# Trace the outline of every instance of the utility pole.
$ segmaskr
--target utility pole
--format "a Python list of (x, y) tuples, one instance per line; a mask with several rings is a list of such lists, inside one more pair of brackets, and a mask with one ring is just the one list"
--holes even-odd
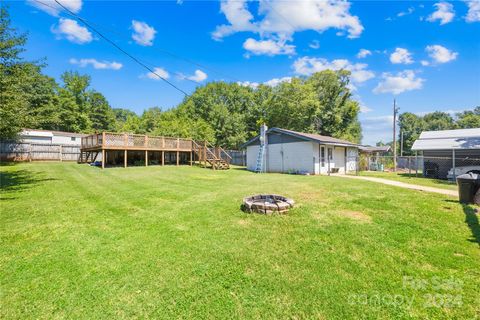
[(397, 154), (396, 143), (396, 119), (398, 110), (396, 106), (396, 100), (394, 97), (393, 106), (393, 170), (395, 173), (396, 169), (396, 165), (397, 163), (396, 158)]

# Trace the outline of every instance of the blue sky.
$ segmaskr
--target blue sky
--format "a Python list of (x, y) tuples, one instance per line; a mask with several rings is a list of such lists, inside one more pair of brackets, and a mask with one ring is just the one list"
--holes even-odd
[[(460, 111), (480, 105), (480, 1), (433, 2), (373, 1), (331, 2), (322, 0), (300, 1), (273, 0), (257, 2), (240, 0), (216, 1), (147, 1), (143, 2), (62, 0), (63, 4), (80, 16), (88, 20), (117, 44), (153, 68), (161, 75), (189, 94), (199, 85), (218, 80), (233, 81), (252, 86), (262, 83), (274, 85), (280, 81), (289, 81), (290, 77), (307, 75), (313, 72), (329, 68), (344, 68), (352, 71), (354, 96), (362, 105), (361, 119), (365, 143), (372, 144), (380, 140), (391, 140), (392, 102), (395, 96), (401, 112), (409, 111), (420, 114), (437, 110), (452, 112)], [(165, 109), (175, 106), (183, 99), (183, 95), (141, 67), (61, 10), (50, 0), (39, 0), (55, 8), (48, 8), (32, 0), (25, 2), (15, 1), (9, 2), (12, 20), (15, 27), (30, 34), (25, 57), (29, 59), (47, 58), (46, 73), (58, 79), (61, 73), (67, 70), (74, 70), (91, 75), (93, 87), (105, 95), (113, 107), (124, 107), (141, 114), (144, 109), (155, 106)]]

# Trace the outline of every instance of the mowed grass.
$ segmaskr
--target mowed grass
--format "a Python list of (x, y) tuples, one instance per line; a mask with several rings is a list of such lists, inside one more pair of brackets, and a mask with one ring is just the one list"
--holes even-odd
[(413, 184), (450, 190), (457, 190), (457, 186), (455, 182), (446, 180), (426, 178), (422, 177), (420, 172), (417, 178), (413, 170), (411, 175), (407, 173), (401, 172), (389, 172), (367, 171), (361, 171), (358, 175), (365, 176), (376, 177), (381, 178)]
[[(364, 319), (471, 319), (479, 316), (480, 256), (480, 228), (473, 207), (459, 205), (454, 198), (367, 182), (333, 177), (255, 174), (243, 170), (215, 171), (194, 167), (148, 167), (100, 169), (72, 163), (33, 163), (2, 166), (1, 231), (1, 319), (79, 318), (90, 319), (154, 318), (171, 319), (175, 318), (224, 319), (231, 318)], [(265, 192), (282, 194), (294, 198), (299, 205), (286, 215), (269, 216), (244, 213), (239, 209), (243, 196)]]

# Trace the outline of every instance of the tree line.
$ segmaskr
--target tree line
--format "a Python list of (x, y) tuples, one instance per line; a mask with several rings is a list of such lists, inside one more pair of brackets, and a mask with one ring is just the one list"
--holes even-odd
[[(0, 14), (0, 139), (14, 139), (23, 128), (41, 129), (87, 133), (106, 131), (172, 136), (205, 140), (229, 148), (237, 148), (243, 143), (257, 134), (261, 124), (265, 122), (269, 126), (342, 138), (357, 143), (361, 141), (362, 133), (358, 117), (360, 110), (359, 103), (353, 99), (350, 87), (350, 72), (345, 70), (336, 71), (326, 70), (305, 78), (293, 78), (276, 86), (260, 85), (254, 88), (236, 83), (212, 82), (198, 87), (177, 106), (168, 110), (158, 107), (148, 108), (140, 116), (126, 108), (112, 108), (104, 95), (91, 87), (91, 77), (68, 71), (61, 75), (60, 82), (42, 72), (46, 61), (25, 61), (21, 56), (24, 51), (27, 38), (25, 34), (20, 34), (12, 27), (6, 7), (1, 7)], [(460, 114), (457, 120), (449, 119), (447, 114), (439, 113), (420, 117), (407, 113), (401, 115), (400, 119), (407, 149), (422, 130), (441, 128), (453, 126), (478, 126), (478, 108), (471, 113)]]
[(307, 78), (294, 78), (275, 87), (261, 85), (255, 88), (234, 83), (212, 82), (199, 87), (176, 107), (165, 111), (158, 107), (148, 108), (140, 116), (127, 109), (111, 107), (104, 95), (91, 87), (90, 76), (68, 71), (62, 74), (60, 83), (41, 72), (46, 62), (26, 61), (20, 56), (25, 50), (26, 34), (20, 34), (12, 27), (7, 10), (4, 6), (0, 12), (0, 95), (1, 103), (0, 114), (2, 121), (0, 128), (0, 139), (12, 139), (24, 128), (55, 130), (88, 133), (102, 130), (204, 139), (229, 148), (235, 148), (257, 134), (260, 124), (333, 136), (357, 142), (361, 141), (361, 128), (358, 120), (359, 104), (351, 98), (348, 71), (324, 71)]
[[(398, 120), (399, 132), (398, 136), (397, 151), (400, 154), (401, 143), (403, 135), (403, 155), (412, 155), (415, 153), (411, 149), (414, 143), (419, 137), (422, 131), (432, 131), (457, 129), (480, 128), (480, 106), (476, 106), (473, 110), (468, 110), (451, 115), (450, 113), (442, 112), (438, 111), (425, 114), (423, 116), (408, 112), (400, 114)], [(377, 145), (386, 145), (383, 143), (378, 141)], [(392, 142), (386, 143), (391, 146)]]

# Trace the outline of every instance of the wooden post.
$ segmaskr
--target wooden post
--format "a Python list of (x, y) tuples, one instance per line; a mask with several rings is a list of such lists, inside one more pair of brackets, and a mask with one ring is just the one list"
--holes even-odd
[(145, 150), (145, 166), (148, 166), (148, 150)]
[(190, 155), (190, 166), (192, 166), (192, 155), (193, 157), (192, 153), (193, 153), (191, 150)]
[(181, 139), (177, 138), (177, 144), (176, 159), (176, 165), (179, 166), (179, 150), (178, 152), (179, 148), (180, 140)]
[(105, 132), (103, 132), (102, 135), (102, 149), (104, 147), (106, 143), (105, 136)]
[(164, 152), (162, 149), (161, 154), (161, 165), (164, 166)]
[(203, 152), (204, 162), (204, 166), (206, 169), (207, 163), (207, 150), (206, 152), (207, 145), (205, 140), (204, 143), (204, 148)]
[(105, 167), (106, 158), (106, 154), (105, 149), (102, 149), (102, 169), (106, 168)]
[(127, 160), (128, 152), (125, 148), (124, 153), (124, 168), (127, 168)]
[(455, 153), (455, 149), (452, 149), (452, 158), (453, 174), (453, 179), (456, 184), (456, 164)]

